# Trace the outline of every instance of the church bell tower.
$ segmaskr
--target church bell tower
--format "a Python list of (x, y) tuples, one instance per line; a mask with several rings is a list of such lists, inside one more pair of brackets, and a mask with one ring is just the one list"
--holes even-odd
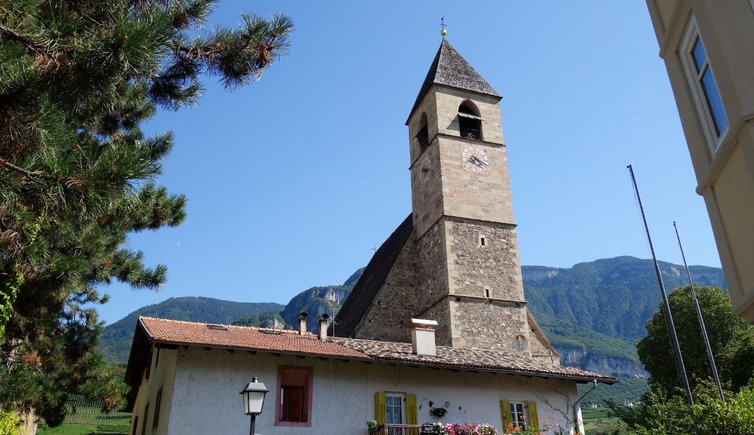
[(376, 251), (336, 318), (338, 336), (396, 342), (411, 342), (412, 318), (436, 320), (436, 345), (458, 348), (482, 348), (557, 363), (557, 353), (529, 313), (525, 301), (507, 168), (506, 149), (500, 117), (500, 96), (444, 38), (408, 117), (410, 167), (412, 191), (412, 212)]
[(408, 117), (414, 236), (418, 253), (416, 294), (418, 301), (417, 317), (438, 320), (437, 344), (458, 347), (477, 347), (524, 351), (528, 343), (530, 330), (524, 296), (509, 183), (506, 153), (499, 106), (501, 97), (444, 38)]

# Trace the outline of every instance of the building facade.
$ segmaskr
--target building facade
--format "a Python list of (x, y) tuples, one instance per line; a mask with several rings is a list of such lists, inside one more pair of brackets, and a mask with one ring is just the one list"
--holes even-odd
[(646, 0), (660, 48), (660, 55), (666, 65), (698, 183), (696, 189), (705, 201), (733, 305), (737, 313), (750, 323), (754, 323), (754, 202), (754, 95), (754, 2), (750, 0)]
[(317, 335), (308, 332), (198, 323), (142, 317), (137, 323), (125, 380), (131, 387), (128, 403), (133, 416), (131, 433), (137, 435), (248, 434), (249, 417), (245, 416), (239, 392), (252, 377), (258, 377), (269, 390), (261, 413), (256, 419), (256, 432), (262, 434), (317, 434), (340, 435), (367, 434), (367, 421), (374, 420), (383, 426), (382, 435), (419, 435), (422, 424), (464, 422), (485, 423), (494, 426), (501, 434), (521, 425), (548, 433), (570, 433), (582, 424), (576, 384), (593, 381), (612, 383), (615, 379), (569, 367), (557, 367), (498, 351), (465, 349), (437, 346), (432, 354), (414, 351), (412, 344), (370, 340), (326, 337), (324, 324)]

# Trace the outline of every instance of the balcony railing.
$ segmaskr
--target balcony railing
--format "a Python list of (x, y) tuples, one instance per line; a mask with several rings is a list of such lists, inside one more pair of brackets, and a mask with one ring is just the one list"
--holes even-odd
[(373, 431), (368, 431), (369, 435), (434, 435), (438, 432), (434, 432), (431, 424), (418, 425), (406, 424), (386, 424)]

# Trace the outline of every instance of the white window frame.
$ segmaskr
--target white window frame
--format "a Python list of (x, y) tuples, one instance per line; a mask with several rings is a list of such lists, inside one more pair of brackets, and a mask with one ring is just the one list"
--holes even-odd
[[(524, 401), (510, 401), (509, 404), (510, 407), (509, 412), (511, 417), (511, 421), (514, 427), (521, 427), (524, 431), (529, 427), (528, 418), (529, 420), (527, 403)], [(523, 417), (520, 421), (518, 417), (519, 413), (520, 412), (514, 411), (517, 406), (521, 406), (521, 413)]]
[[(406, 424), (407, 419), (406, 408), (406, 393), (385, 392), (385, 410), (386, 424), (397, 424), (401, 425)], [(389, 398), (400, 398), (400, 406), (401, 422), (394, 422), (388, 421), (390, 413), (388, 410), (391, 407), (388, 403)], [(387, 433), (390, 435), (396, 434), (395, 435), (404, 433), (402, 428), (388, 428)]]
[[(710, 61), (708, 48), (701, 36), (695, 18), (691, 17), (679, 51), (683, 67), (701, 123), (708, 146), (713, 156), (716, 154), (730, 128), (730, 124), (723, 99)], [(718, 136), (711, 109), (708, 104), (700, 79), (708, 68), (711, 72), (714, 84), (722, 104), (726, 123), (725, 127)], [(697, 73), (692, 53), (696, 39), (701, 41), (705, 51), (706, 61), (701, 73)]]

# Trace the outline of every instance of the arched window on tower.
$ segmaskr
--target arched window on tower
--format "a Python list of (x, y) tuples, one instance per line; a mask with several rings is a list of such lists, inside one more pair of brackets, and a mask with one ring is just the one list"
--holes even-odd
[(420, 120), (420, 127), (416, 136), (415, 137), (420, 146), (420, 149), (423, 150), (429, 145), (428, 130), (428, 125), (426, 113), (423, 113)]
[(465, 101), (459, 106), (458, 113), (460, 136), (465, 138), (478, 139), (482, 139), (481, 122), (481, 118), (477, 109), (470, 101)]

